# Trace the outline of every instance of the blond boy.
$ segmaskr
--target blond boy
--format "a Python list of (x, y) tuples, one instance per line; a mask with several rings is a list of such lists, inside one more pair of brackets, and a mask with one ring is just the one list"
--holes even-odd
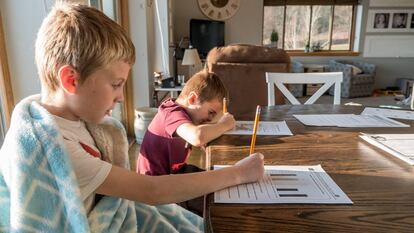
[[(134, 46), (121, 27), (96, 9), (80, 5), (71, 5), (63, 4), (53, 9), (43, 22), (36, 41), (36, 62), (42, 90), (40, 97), (31, 97), (23, 100), (16, 107), (12, 117), (11, 125), (0, 152), (0, 194), (2, 198), (0, 212), (0, 229), (44, 231), (61, 223), (63, 227), (56, 232), (76, 232), (84, 213), (92, 213), (97, 205), (107, 196), (155, 205), (184, 201), (235, 184), (255, 181), (263, 176), (263, 157), (259, 154), (251, 156), (232, 167), (217, 171), (171, 176), (162, 176), (154, 177), (141, 175), (105, 160), (108, 156), (101, 153), (96, 144), (104, 144), (105, 151), (116, 151), (117, 144), (98, 142), (99, 138), (91, 136), (88, 126), (100, 125), (116, 104), (124, 100), (123, 89), (135, 57)], [(24, 194), (19, 193), (27, 185), (33, 185), (46, 191), (56, 186), (61, 188), (51, 192), (50, 202), (42, 199), (42, 194), (27, 190)], [(77, 194), (83, 203), (84, 207), (66, 205), (62, 198), (76, 204)], [(71, 177), (74, 171), (77, 183), (65, 183), (67, 177)], [(54, 216), (50, 221), (36, 223), (37, 219), (48, 218)], [(35, 179), (40, 176), (46, 177), (41, 184)], [(21, 144), (15, 143), (22, 137), (28, 139)], [(95, 195), (100, 194), (105, 197), (99, 202)], [(32, 197), (37, 194), (40, 201), (32, 201)], [(117, 157), (126, 155), (121, 154), (112, 156), (116, 162)], [(59, 171), (60, 167), (73, 169)], [(26, 226), (19, 227), (25, 221)], [(22, 164), (20, 168), (14, 164)], [(55, 215), (60, 211), (63, 215)], [(65, 192), (72, 189), (73, 193)], [(70, 222), (75, 217), (77, 221)], [(35, 165), (39, 167), (31, 169)]]

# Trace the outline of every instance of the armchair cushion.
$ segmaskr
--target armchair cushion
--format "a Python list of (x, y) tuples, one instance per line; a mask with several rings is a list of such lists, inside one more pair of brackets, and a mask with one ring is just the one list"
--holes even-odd
[(355, 75), (357, 75), (363, 73), (363, 71), (361, 69), (354, 65), (348, 65), (351, 66), (352, 70), (352, 74)]

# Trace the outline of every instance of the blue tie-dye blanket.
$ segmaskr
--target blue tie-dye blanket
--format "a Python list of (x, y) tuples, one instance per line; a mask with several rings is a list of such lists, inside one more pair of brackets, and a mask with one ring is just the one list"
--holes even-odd
[[(0, 232), (136, 232), (203, 232), (203, 219), (174, 204), (157, 206), (151, 206), (115, 197), (103, 197), (89, 213), (85, 211), (76, 179), (70, 160), (64, 148), (63, 139), (59, 132), (52, 115), (38, 103), (40, 96), (32, 96), (23, 100), (16, 106), (12, 116), (11, 124), (0, 152)], [(128, 147), (124, 131), (120, 123), (115, 120), (108, 118), (104, 124), (96, 125), (88, 124), (88, 128), (95, 140), (105, 160), (119, 166), (129, 167), (127, 156)]]

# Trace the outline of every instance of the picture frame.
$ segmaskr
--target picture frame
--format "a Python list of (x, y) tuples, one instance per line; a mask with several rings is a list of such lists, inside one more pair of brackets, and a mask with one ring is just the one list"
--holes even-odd
[(369, 10), (368, 15), (367, 26), (366, 31), (369, 32), (414, 32), (414, 10), (396, 9), (392, 10), (382, 9), (375, 9), (373, 10)]
[(411, 14), (410, 28), (410, 29), (414, 29), (414, 13)]
[(414, 1), (410, 0), (374, 0), (370, 0), (369, 6), (372, 7), (396, 7), (394, 6), (403, 7), (414, 7)]

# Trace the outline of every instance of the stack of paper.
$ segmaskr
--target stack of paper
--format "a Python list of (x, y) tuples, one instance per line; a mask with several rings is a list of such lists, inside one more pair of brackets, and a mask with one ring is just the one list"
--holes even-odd
[(297, 119), (304, 124), (310, 126), (326, 126), (349, 127), (410, 127), (409, 125), (393, 120), (383, 116), (377, 115), (366, 115), (344, 114), (313, 114), (309, 115), (292, 115)]
[(377, 147), (406, 162), (411, 165), (414, 165), (414, 134), (364, 134), (360, 136), (360, 137), (371, 144)]
[[(299, 203), (342, 204), (352, 204), (352, 202), (342, 190), (337, 185), (322, 168), (319, 164), (316, 166), (265, 166), (266, 178), (258, 182), (234, 186), (215, 192), (214, 197), (216, 203)], [(219, 169), (225, 167), (215, 165), (213, 169)]]
[[(260, 121), (258, 127), (257, 131), (257, 135), (292, 135), (292, 133), (287, 125), (285, 121), (272, 122), (268, 121)], [(253, 131), (254, 123), (253, 121), (237, 121), (234, 129), (225, 133), (225, 134), (234, 135), (252, 135)]]

